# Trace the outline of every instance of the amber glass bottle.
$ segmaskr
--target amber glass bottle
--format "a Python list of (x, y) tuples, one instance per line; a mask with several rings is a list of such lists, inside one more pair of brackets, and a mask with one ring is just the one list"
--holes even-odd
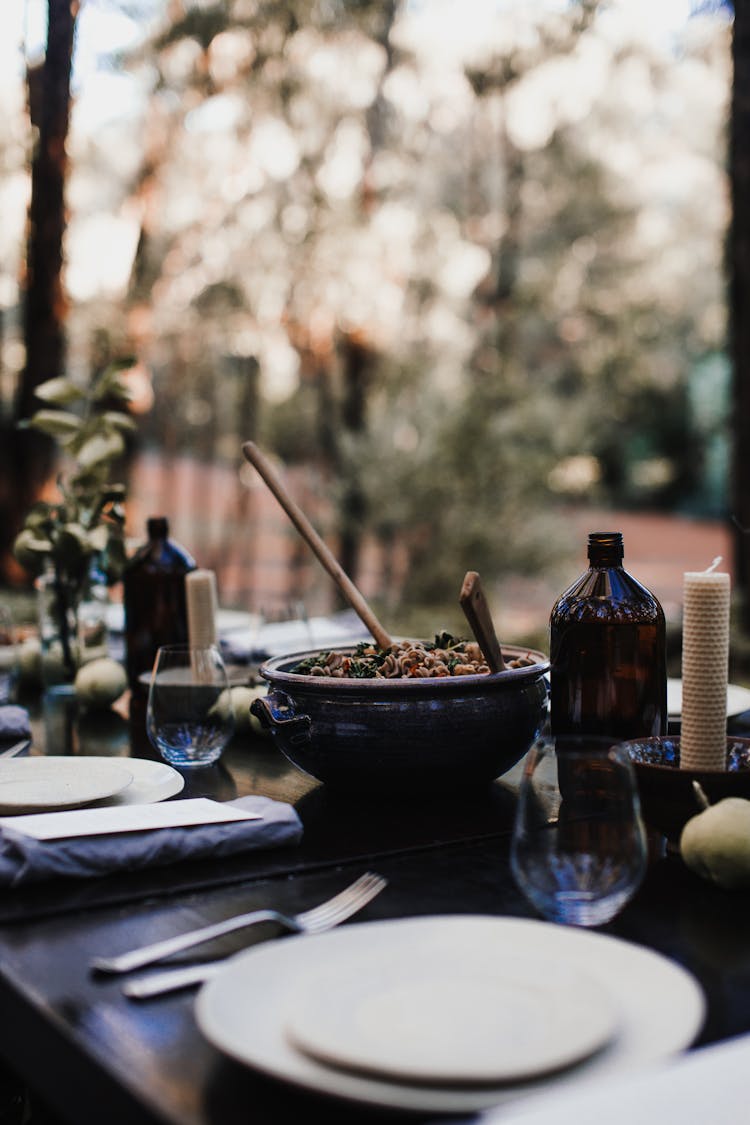
[(623, 568), (623, 545), (621, 533), (591, 533), (588, 542), (589, 569), (563, 593), (553, 607), (550, 620), (551, 697), (551, 728), (554, 735), (603, 735), (627, 739), (667, 733), (665, 617), (657, 598)]
[(185, 575), (196, 567), (196, 563), (184, 548), (169, 539), (168, 520), (162, 516), (147, 519), (148, 541), (137, 550), (126, 566), (123, 578), (125, 619), (126, 663), (129, 684), (134, 691), (143, 690), (138, 678), (144, 673), (151, 671), (157, 650), (161, 645), (187, 643), (188, 637)]

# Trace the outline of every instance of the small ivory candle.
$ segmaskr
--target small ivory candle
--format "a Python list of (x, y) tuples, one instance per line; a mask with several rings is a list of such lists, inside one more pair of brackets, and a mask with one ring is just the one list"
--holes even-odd
[(189, 643), (194, 647), (205, 647), (217, 644), (217, 628), (216, 624), (217, 606), (216, 578), (214, 571), (198, 569), (190, 572), (185, 576)]
[(730, 601), (730, 575), (714, 569), (721, 560), (717, 559), (706, 572), (685, 572), (683, 590), (682, 698), (680, 750), (680, 766), (686, 769), (724, 770), (726, 766), (727, 682), (728, 674)]

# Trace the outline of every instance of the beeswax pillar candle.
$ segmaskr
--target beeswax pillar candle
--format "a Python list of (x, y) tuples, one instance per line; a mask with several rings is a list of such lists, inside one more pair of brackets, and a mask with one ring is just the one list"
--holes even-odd
[(194, 647), (204, 647), (217, 644), (217, 629), (216, 625), (217, 605), (216, 578), (212, 570), (195, 570), (185, 575), (189, 644)]
[(716, 571), (711, 567), (706, 571), (684, 573), (682, 664), (682, 704), (680, 750), (680, 766), (687, 769), (724, 769), (726, 761), (727, 684), (729, 644), (730, 582), (728, 574)]

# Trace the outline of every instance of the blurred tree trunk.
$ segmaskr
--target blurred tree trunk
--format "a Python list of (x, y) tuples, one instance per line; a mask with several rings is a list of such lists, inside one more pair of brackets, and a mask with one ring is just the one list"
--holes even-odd
[[(366, 340), (351, 332), (345, 335), (342, 344), (344, 385), (341, 418), (342, 432), (354, 443), (365, 434), (367, 427), (367, 410), (376, 357)], [(364, 469), (355, 461), (350, 461), (345, 479), (339, 482), (342, 488), (339, 509), (339, 561), (345, 572), (355, 580), (359, 572), (362, 538), (368, 507), (366, 491), (362, 477)]]
[(66, 306), (62, 283), (62, 246), (65, 227), (64, 192), (67, 164), (66, 147), (69, 119), (71, 66), (74, 29), (79, 0), (48, 0), (48, 39), (45, 59), (40, 68), (29, 70), (30, 110), (32, 125), (37, 131), (37, 142), (32, 160), (27, 262), (27, 279), (24, 328), (26, 351), (26, 363), (16, 401), (16, 417), (26, 418), (34, 411), (34, 388), (43, 380), (62, 374), (65, 360), (64, 321)]
[(9, 551), (26, 511), (49, 476), (55, 459), (55, 444), (43, 435), (15, 429), (18, 421), (29, 417), (36, 409), (34, 390), (39, 383), (64, 373), (65, 357), (64, 323), (66, 307), (62, 281), (63, 241), (65, 226), (64, 192), (67, 167), (66, 144), (69, 121), (71, 64), (78, 0), (48, 0), (48, 31), (46, 55), (42, 64), (29, 68), (27, 76), (30, 119), (35, 138), (31, 169), (31, 197), (29, 211), (24, 304), (24, 336), (26, 360), (16, 393), (11, 430), (3, 447), (2, 486), (0, 490), (0, 550), (5, 580), (14, 577)]
[[(376, 379), (377, 353), (368, 338), (367, 326), (342, 333), (340, 344), (342, 371), (342, 395), (339, 426), (347, 449), (356, 451), (359, 442), (367, 434), (370, 394)], [(337, 434), (337, 454), (334, 464), (340, 487), (338, 510), (339, 561), (346, 574), (356, 581), (359, 577), (364, 532), (368, 522), (369, 506), (364, 474), (366, 470), (357, 455), (342, 455), (341, 443)], [(386, 147), (389, 106), (384, 90), (396, 58), (390, 34), (402, 0), (382, 0), (373, 10), (376, 20), (369, 30), (373, 39), (385, 51), (386, 63), (380, 78), (378, 92), (366, 114), (370, 151), (360, 199), (361, 214), (366, 215), (372, 211), (377, 195), (372, 182), (372, 168), (374, 157)], [(340, 593), (335, 591), (339, 604), (344, 604)]]
[(741, 601), (743, 630), (750, 633), (750, 442), (747, 438), (750, 434), (750, 5), (735, 4), (733, 43), (733, 60), (734, 74), (731, 105), (730, 148), (730, 170), (733, 213), (729, 241), (731, 343), (734, 380), (732, 497), (732, 511), (735, 524), (735, 559), (736, 581)]

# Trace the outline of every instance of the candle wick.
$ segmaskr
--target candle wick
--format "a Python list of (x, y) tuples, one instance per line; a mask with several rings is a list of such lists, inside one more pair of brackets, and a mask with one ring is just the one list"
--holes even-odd
[(722, 561), (722, 556), (717, 556), (706, 570), (705, 572), (706, 574), (714, 572), (715, 570)]

